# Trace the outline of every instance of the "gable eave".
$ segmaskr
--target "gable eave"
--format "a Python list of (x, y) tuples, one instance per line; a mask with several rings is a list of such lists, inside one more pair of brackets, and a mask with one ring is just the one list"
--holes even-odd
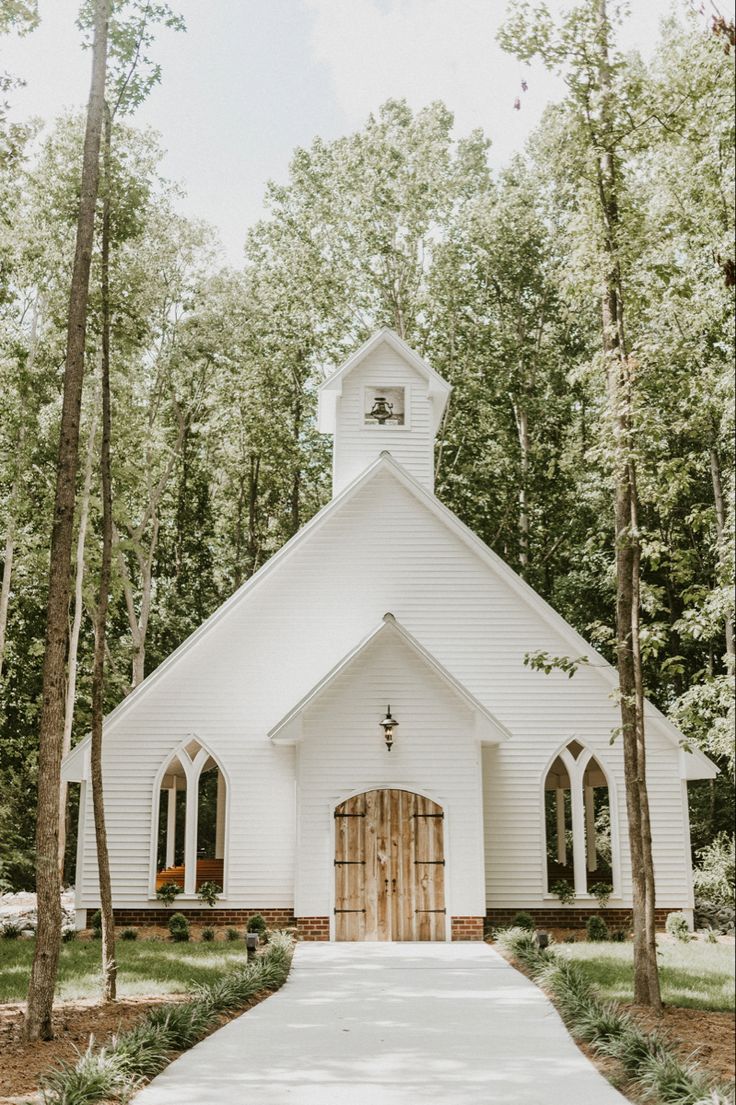
[(439, 425), (452, 387), (431, 365), (418, 354), (391, 328), (385, 327), (374, 334), (340, 366), (329, 375), (318, 387), (318, 429), (325, 433), (334, 433), (337, 401), (342, 392), (343, 380), (384, 341), (427, 381), (428, 393), (433, 401), (435, 432)]
[[(325, 524), (346, 503), (381, 470), (387, 468), (391, 460), (389, 454), (384, 452), (349, 485), (319, 511), (223, 603), (105, 717), (102, 729), (108, 734), (134, 706), (175, 667), (178, 662), (210, 633), (222, 619), (249, 597), (257, 587), (297, 549)], [(87, 734), (62, 761), (65, 766), (76, 756), (81, 756), (89, 746), (91, 738)]]
[(386, 613), (380, 623), (352, 649), (309, 690), (268, 733), (269, 740), (278, 745), (298, 744), (302, 737), (300, 719), (306, 709), (317, 701), (343, 672), (349, 669), (378, 637), (391, 633), (403, 641), (476, 715), (478, 732), (481, 743), (501, 743), (511, 739), (512, 733), (480, 701), (400, 624), (391, 613)]
[[(598, 673), (611, 689), (618, 688), (618, 674), (615, 668), (544, 599), (480, 538), (432, 493), (419, 484), (390, 454), (381, 454), (386, 456), (391, 471), (404, 486), (504, 580), (514, 592), (575, 650), (579, 656), (584, 656), (588, 666)], [(693, 779), (715, 778), (720, 769), (703, 753), (696, 749), (688, 750), (686, 738), (656, 706), (646, 698), (645, 703), (645, 718), (673, 745), (684, 752), (687, 774), (682, 778)]]

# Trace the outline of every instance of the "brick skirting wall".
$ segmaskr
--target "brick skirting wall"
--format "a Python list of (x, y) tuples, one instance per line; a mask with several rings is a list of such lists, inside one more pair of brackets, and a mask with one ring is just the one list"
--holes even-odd
[[(537, 928), (584, 928), (589, 917), (595, 915), (601, 917), (610, 928), (630, 928), (632, 924), (632, 910), (628, 908), (580, 908), (571, 906), (564, 907), (537, 909), (532, 908), (526, 909), (488, 908), (486, 917), (488, 924), (495, 927), (509, 926), (515, 915), (520, 912), (528, 913), (534, 921)], [(656, 908), (655, 913), (655, 926), (664, 931), (667, 914), (673, 912), (673, 908)]]
[(451, 919), (451, 941), (482, 941), (484, 933), (484, 918), (481, 916), (461, 916), (457, 917), (453, 916)]
[[(180, 907), (176, 902), (169, 908), (133, 909), (114, 909), (115, 925), (167, 925), (172, 913), (181, 912), (190, 923), (215, 925), (244, 926), (253, 915), (260, 914), (264, 919), (268, 927), (274, 929), (293, 928), (296, 923), (292, 908), (270, 908), (266, 907), (245, 909), (208, 907), (188, 908), (183, 902)], [(87, 909), (88, 916), (95, 910)]]
[(300, 917), (296, 918), (297, 935), (303, 941), (329, 941), (329, 917), (325, 916), (314, 916), (312, 917)]

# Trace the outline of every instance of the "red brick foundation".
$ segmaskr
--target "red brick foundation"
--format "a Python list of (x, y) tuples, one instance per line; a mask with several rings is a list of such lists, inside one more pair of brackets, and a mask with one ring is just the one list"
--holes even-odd
[[(243, 909), (222, 907), (204, 908), (198, 907), (188, 908), (186, 904), (176, 902), (169, 908), (156, 907), (149, 909), (114, 909), (115, 925), (167, 925), (172, 913), (181, 912), (190, 923), (215, 925), (244, 926), (252, 916), (258, 913), (263, 917), (268, 927), (274, 929), (293, 928), (296, 924), (292, 908), (270, 908), (266, 907)], [(93, 910), (87, 909), (88, 918)]]
[(451, 937), (452, 941), (482, 941), (484, 932), (484, 918), (481, 916), (464, 916), (454, 917), (451, 917)]
[[(563, 928), (580, 929), (584, 928), (589, 917), (596, 915), (602, 917), (610, 929), (632, 927), (632, 910), (628, 908), (582, 908), (571, 906), (569, 907), (552, 907), (541, 909), (510, 909), (488, 908), (487, 913), (487, 924), (494, 927), (502, 927), (510, 925), (515, 915), (522, 911), (529, 914), (538, 928)], [(656, 908), (655, 913), (655, 924), (658, 929), (664, 930), (667, 915), (674, 910), (670, 908)]]
[(297, 934), (300, 939), (304, 941), (329, 941), (329, 917), (325, 916), (317, 916), (313, 917), (296, 917)]

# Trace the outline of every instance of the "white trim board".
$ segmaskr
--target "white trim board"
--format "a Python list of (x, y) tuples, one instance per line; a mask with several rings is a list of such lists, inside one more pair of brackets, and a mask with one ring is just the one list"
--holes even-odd
[[(618, 672), (581, 635), (433, 494), (420, 485), (386, 450), (369, 467), (319, 512), (225, 602), (107, 716), (104, 723), (106, 733), (118, 723), (146, 692), (166, 675), (180, 658), (197, 644), (295, 550), (336, 513), (378, 474), (388, 472), (441, 521), (562, 638), (575, 654), (585, 656), (589, 667), (598, 672), (610, 691), (618, 686)], [(685, 751), (683, 735), (648, 699), (645, 704), (646, 717), (669, 742), (680, 749), (681, 777), (689, 779), (713, 778), (719, 773), (716, 765), (700, 751)], [(90, 738), (86, 736), (64, 760), (64, 778), (73, 781), (84, 777), (84, 757)]]
[(317, 701), (339, 675), (348, 669), (360, 656), (370, 644), (380, 637), (390, 634), (399, 638), (474, 712), (476, 719), (476, 734), (481, 743), (498, 744), (511, 738), (511, 732), (469, 691), (399, 623), (391, 613), (385, 613), (381, 623), (326, 674), (267, 734), (274, 744), (292, 745), (302, 740), (301, 717), (305, 709)]

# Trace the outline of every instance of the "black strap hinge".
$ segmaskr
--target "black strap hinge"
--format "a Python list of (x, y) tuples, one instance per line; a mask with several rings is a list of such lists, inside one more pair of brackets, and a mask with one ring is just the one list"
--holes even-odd
[(365, 914), (366, 910), (364, 909), (341, 909), (335, 908), (334, 911), (335, 914), (342, 913), (361, 913)]

